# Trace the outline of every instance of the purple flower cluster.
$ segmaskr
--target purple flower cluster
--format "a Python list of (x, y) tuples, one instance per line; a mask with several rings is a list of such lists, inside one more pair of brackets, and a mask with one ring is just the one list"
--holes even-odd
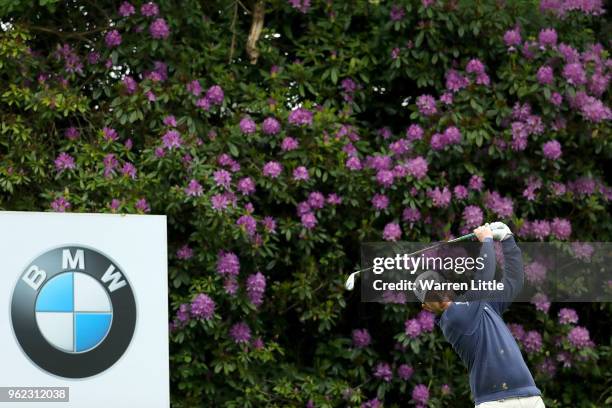
[(527, 179), (527, 185), (524, 191), (523, 192), (523, 197), (525, 197), (528, 201), (532, 201), (535, 200), (536, 196), (536, 192), (542, 187), (542, 181), (538, 178), (532, 176)]
[(605, 12), (602, 0), (541, 0), (540, 5), (540, 10), (551, 12), (559, 17), (565, 17), (570, 12), (574, 11), (581, 12), (587, 15), (600, 15)]
[(577, 313), (574, 309), (568, 308), (563, 308), (559, 310), (558, 316), (558, 320), (560, 324), (573, 324), (578, 323), (579, 318)]
[(131, 15), (135, 14), (135, 7), (130, 3), (126, 1), (124, 1), (120, 6), (118, 10), (118, 14), (123, 17), (127, 17)]
[(281, 126), (279, 122), (275, 118), (271, 117), (268, 117), (263, 121), (262, 125), (262, 129), (263, 133), (270, 135), (278, 134), (281, 130)]
[(150, 212), (150, 207), (146, 199), (145, 198), (141, 198), (137, 200), (135, 204), (135, 208), (140, 211), (146, 213)]
[[(68, 44), (64, 44), (61, 46), (58, 45), (57, 51), (55, 53), (56, 59), (64, 61), (64, 68), (67, 73), (74, 73), (83, 74), (83, 66), (81, 58), (75, 50)], [(43, 76), (39, 76), (41, 82), (45, 80)]]
[(425, 158), (419, 156), (411, 159), (406, 162), (406, 169), (407, 173), (416, 179), (419, 180), (423, 178), (427, 175), (428, 169), (428, 163)]
[(62, 172), (66, 170), (75, 169), (76, 167), (75, 161), (74, 158), (70, 155), (64, 152), (63, 152), (59, 154), (55, 160), (55, 166), (57, 171), (61, 173)]
[(288, 117), (288, 121), (290, 124), (298, 126), (311, 125), (313, 120), (313, 113), (307, 109), (301, 108), (296, 109), (292, 110)]
[(295, 181), (305, 181), (309, 180), (309, 173), (307, 168), (303, 166), (297, 166), (299, 167), (295, 168), (292, 174)]
[(364, 348), (370, 345), (371, 341), (371, 337), (367, 329), (357, 329), (353, 330), (352, 335), (353, 345), (357, 348)]
[(193, 257), (193, 249), (191, 248), (186, 244), (177, 250), (177, 251), (176, 255), (178, 259), (183, 260), (187, 260)]
[(393, 223), (389, 223), (384, 227), (383, 234), (383, 239), (387, 241), (396, 241), (401, 238), (402, 231), (400, 225), (392, 222)]
[(537, 285), (543, 283), (546, 277), (547, 270), (546, 266), (541, 263), (537, 261), (534, 261), (527, 264), (524, 269), (526, 278), (528, 282)]
[(220, 155), (219, 155), (217, 159), (217, 163), (221, 166), (226, 167), (232, 172), (238, 172), (241, 168), (240, 164), (229, 155), (224, 153)]
[(306, 212), (300, 216), (300, 219), (303, 226), (307, 229), (312, 229), (316, 226), (318, 222), (316, 217), (314, 213), (310, 212)]
[(237, 184), (237, 188), (239, 192), (240, 192), (244, 195), (250, 195), (255, 192), (256, 188), (255, 183), (250, 177), (247, 177), (240, 179)]
[(432, 149), (437, 151), (443, 149), (447, 146), (453, 144), (459, 144), (461, 141), (461, 134), (458, 128), (451, 126), (446, 129), (443, 133), (436, 133), (432, 135), (430, 143)]
[(437, 113), (436, 102), (435, 97), (425, 94), (427, 95), (422, 95), (417, 98), (416, 103), (418, 109), (421, 114), (425, 116), (432, 116)]
[(256, 233), (256, 225), (257, 227), (256, 221), (251, 215), (247, 214), (245, 214), (238, 218), (237, 222), (236, 220), (236, 224), (240, 227), (242, 227), (249, 237), (254, 237)]
[(511, 51), (515, 50), (516, 46), (520, 45), (522, 40), (519, 28), (515, 28), (505, 32), (503, 39), (505, 44), (508, 46)]
[(188, 304), (181, 304), (178, 309), (176, 315), (176, 317), (179, 323), (183, 324), (189, 321), (191, 317), (190, 305)]
[(541, 311), (544, 313), (548, 313), (551, 304), (546, 295), (541, 293), (537, 293), (532, 297), (531, 302), (531, 303), (535, 305), (536, 309), (536, 310)]
[(561, 146), (559, 142), (555, 140), (552, 140), (545, 143), (544, 143), (543, 147), (543, 151), (544, 157), (545, 157), (550, 160), (556, 160), (560, 158), (562, 153)]
[(378, 184), (385, 187), (389, 187), (393, 185), (394, 179), (394, 174), (392, 171), (383, 169), (378, 171), (376, 176), (376, 180)]
[(539, 68), (537, 72), (536, 77), (539, 83), (543, 85), (548, 85), (552, 84), (554, 79), (554, 75), (553, 68), (549, 66), (543, 66)]
[(262, 172), (264, 176), (272, 178), (277, 178), (281, 173), (283, 168), (281, 164), (277, 162), (273, 161), (268, 161), (264, 166)]
[(114, 169), (118, 166), (118, 161), (115, 156), (114, 154), (110, 153), (105, 156), (103, 160), (104, 170), (104, 176), (108, 178), (112, 177), (114, 173)]
[(412, 376), (414, 372), (414, 369), (410, 366), (406, 364), (401, 364), (397, 369), (397, 373), (399, 378), (405, 381), (409, 380)]
[(166, 149), (171, 150), (179, 148), (183, 145), (183, 140), (179, 132), (173, 129), (174, 130), (168, 130), (162, 137), (162, 143)]
[(541, 47), (552, 47), (556, 46), (558, 38), (557, 32), (552, 28), (551, 28), (541, 30), (538, 36), (538, 42)]
[(246, 287), (247, 293), (249, 300), (252, 304), (256, 306), (260, 306), (263, 302), (263, 297), (265, 292), (266, 284), (266, 277), (260, 272), (250, 275), (247, 279)]
[(389, 364), (385, 362), (379, 362), (375, 367), (373, 374), (375, 378), (382, 380), (386, 382), (390, 382), (391, 381), (393, 377), (393, 373), (391, 368)]
[[(540, 31), (538, 38), (538, 43), (526, 42), (522, 45), (525, 58), (532, 59), (536, 56), (534, 50), (539, 46), (539, 50), (552, 50), (562, 58), (561, 77), (572, 90), (567, 92), (563, 95), (555, 91), (550, 94), (549, 99), (554, 106), (560, 106), (565, 98), (569, 102), (570, 108), (576, 110), (588, 121), (598, 123), (612, 118), (612, 111), (600, 98), (607, 89), (611, 77), (607, 63), (608, 59), (602, 56), (603, 47), (598, 44), (592, 45), (585, 51), (581, 53), (569, 45), (563, 43), (557, 44), (558, 36), (554, 29), (549, 28)], [(542, 133), (544, 127), (539, 119), (531, 118), (531, 125), (524, 118), (512, 123), (512, 149), (519, 151), (524, 150), (527, 145), (527, 139), (529, 135)], [(545, 0), (541, 2), (543, 9), (555, 10), (562, 15), (569, 10), (601, 10), (601, 1), (597, 0), (580, 1), (572, 0)], [(554, 68), (550, 65), (543, 65), (537, 71), (536, 78), (541, 85), (554, 85)], [(508, 31), (503, 38), (512, 51), (521, 43), (520, 33), (517, 29)], [(557, 124), (553, 123), (553, 128), (558, 128)], [(593, 6), (586, 7), (586, 3)]]
[(79, 130), (75, 127), (70, 127), (65, 130), (65, 137), (70, 140), (73, 141), (79, 138), (80, 134)]
[(223, 89), (218, 85), (212, 85), (206, 92), (204, 100), (208, 102), (208, 105), (218, 105), (222, 104), (225, 95)]
[(451, 394), (452, 392), (452, 388), (447, 384), (443, 384), (441, 387), (440, 391), (443, 396), (446, 396)]
[(406, 138), (410, 141), (414, 141), (422, 139), (424, 132), (420, 125), (414, 124), (412, 124), (407, 128), (406, 133)]
[(295, 9), (299, 11), (304, 14), (305, 14), (309, 11), (311, 4), (311, 0), (288, 0), (289, 4)]
[(534, 238), (541, 241), (550, 236), (560, 240), (566, 240), (570, 237), (572, 230), (571, 222), (569, 220), (560, 218), (554, 218), (552, 221), (544, 220), (525, 221), (519, 231), (519, 235), (526, 238)]
[(61, 196), (54, 199), (51, 203), (51, 208), (56, 212), (64, 212), (70, 209), (71, 208), (71, 204), (65, 197)]
[(120, 45), (122, 41), (122, 37), (118, 30), (112, 30), (108, 32), (107, 32), (105, 36), (105, 43), (108, 48), (114, 48)]
[(552, 377), (555, 375), (556, 371), (556, 364), (552, 358), (548, 357), (541, 362), (536, 366), (536, 370), (541, 374), (547, 377)]
[(225, 192), (225, 193), (213, 195), (210, 200), (213, 209), (217, 211), (221, 211), (225, 209), (231, 205), (235, 207), (236, 205), (236, 196), (231, 192)]
[(165, 19), (161, 18), (156, 18), (151, 24), (149, 28), (149, 32), (152, 38), (157, 39), (166, 39), (170, 34), (170, 29)]
[(281, 149), (286, 152), (296, 150), (299, 146), (299, 141), (293, 137), (287, 136), (282, 140), (281, 145)]
[(483, 189), (484, 185), (484, 181), (482, 177), (477, 175), (472, 175), (469, 181), (468, 186), (469, 189), (477, 191), (481, 191)]
[(427, 195), (432, 201), (434, 207), (442, 208), (446, 208), (450, 203), (452, 196), (451, 192), (447, 187), (443, 187), (441, 190), (438, 186), (436, 188), (428, 190)]
[(483, 223), (484, 216), (481, 208), (475, 205), (470, 205), (465, 207), (463, 213), (463, 217), (464, 225), (468, 230), (473, 229), (479, 226)]
[(402, 216), (402, 220), (406, 222), (413, 223), (418, 222), (421, 218), (421, 214), (419, 210), (414, 208), (408, 207), (403, 210)]
[(567, 338), (571, 345), (577, 348), (582, 348), (593, 347), (594, 343), (590, 339), (590, 335), (588, 329), (578, 326), (571, 329), (568, 334)]
[(243, 117), (239, 123), (239, 126), (243, 134), (251, 134), (256, 132), (257, 128), (256, 124), (252, 119), (248, 117)]
[(423, 331), (418, 319), (414, 318), (413, 319), (409, 319), (405, 321), (405, 334), (411, 338), (415, 338), (419, 336)]
[(202, 293), (196, 296), (193, 300), (191, 304), (191, 314), (193, 317), (205, 320), (209, 320), (213, 317), (216, 306), (215, 302), (207, 295)]
[(542, 347), (542, 337), (540, 333), (534, 330), (525, 333), (521, 341), (526, 351), (530, 353), (534, 353), (540, 351)]
[(107, 141), (112, 142), (117, 140), (118, 139), (118, 135), (116, 130), (112, 128), (108, 127), (103, 127), (102, 132), (103, 138)]
[(238, 256), (232, 252), (220, 251), (217, 258), (217, 264), (216, 268), (218, 273), (223, 276), (238, 276), (240, 269), (240, 264)]
[(415, 403), (417, 408), (425, 408), (429, 400), (429, 391), (428, 387), (424, 384), (419, 384), (414, 387), (411, 395), (412, 399)]
[(469, 194), (469, 193), (468, 189), (464, 186), (462, 185), (458, 185), (453, 188), (453, 194), (455, 198), (459, 200), (463, 200), (467, 198)]
[(389, 204), (389, 200), (387, 196), (382, 194), (375, 194), (372, 199), (372, 203), (373, 207), (377, 210), (383, 210), (387, 208)]
[(522, 341), (522, 340), (525, 335), (525, 331), (523, 326), (519, 324), (513, 323), (511, 323), (507, 325), (507, 326), (514, 338), (520, 341)]
[(433, 332), (435, 325), (435, 315), (429, 311), (423, 310), (418, 313), (416, 318), (423, 332)]
[(125, 162), (121, 169), (121, 172), (123, 175), (132, 179), (136, 179), (137, 170), (135, 166), (131, 163), (129, 162)]
[(509, 197), (503, 198), (498, 192), (494, 191), (492, 192), (488, 192), (485, 196), (485, 206), (491, 211), (501, 218), (506, 218), (510, 217), (513, 213), (513, 200)]
[(394, 22), (401, 21), (405, 16), (405, 8), (399, 5), (395, 4), (391, 7), (390, 14), (390, 20)]
[(235, 324), (230, 328), (229, 333), (230, 337), (233, 339), (236, 344), (243, 344), (248, 343), (251, 337), (251, 331), (249, 326), (244, 322), (240, 322)]
[(487, 86), (490, 84), (490, 78), (486, 73), (484, 64), (480, 60), (476, 59), (471, 59), (466, 66), (466, 72), (475, 75), (475, 84)]
[(143, 4), (140, 9), (141, 14), (146, 17), (152, 17), (158, 15), (159, 11), (158, 5), (153, 2), (148, 2), (144, 4)]
[(376, 398), (375, 398), (365, 402), (360, 405), (360, 408), (382, 408), (382, 403)]
[(577, 242), (570, 244), (575, 257), (582, 260), (590, 261), (591, 257), (594, 252), (593, 246), (588, 243), (582, 243)]
[(346, 160), (345, 166), (350, 170), (355, 171), (361, 170), (363, 167), (361, 162), (358, 157), (353, 156)]
[(576, 93), (575, 97), (569, 99), (570, 105), (573, 108), (578, 109), (584, 118), (591, 122), (598, 123), (612, 119), (612, 110), (599, 99), (588, 95), (582, 91)]
[(457, 92), (467, 87), (470, 83), (469, 79), (465, 76), (461, 74), (455, 69), (451, 69), (446, 72), (445, 78), (445, 85), (447, 90), (453, 92)]

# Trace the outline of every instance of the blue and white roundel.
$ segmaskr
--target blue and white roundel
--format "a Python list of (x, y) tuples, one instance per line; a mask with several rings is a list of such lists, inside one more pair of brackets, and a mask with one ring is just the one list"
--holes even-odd
[(96, 348), (106, 337), (111, 326), (113, 314), (110, 298), (102, 285), (95, 279), (85, 273), (75, 272), (66, 272), (58, 275), (49, 280), (41, 289), (36, 300), (36, 321), (39, 329), (45, 339), (54, 347), (68, 353), (82, 353)]

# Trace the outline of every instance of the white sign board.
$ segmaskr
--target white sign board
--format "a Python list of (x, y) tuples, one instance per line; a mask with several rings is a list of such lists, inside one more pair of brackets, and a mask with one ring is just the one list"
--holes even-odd
[(169, 408), (169, 372), (166, 216), (19, 212), (0, 212), (0, 310), (0, 343), (0, 407), (35, 407), (48, 406), (44, 402), (57, 402), (50, 405), (71, 408)]

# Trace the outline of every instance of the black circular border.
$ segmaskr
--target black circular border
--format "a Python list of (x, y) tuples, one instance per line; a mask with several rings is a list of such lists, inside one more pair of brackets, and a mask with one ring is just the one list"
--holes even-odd
[[(39, 256), (26, 266), (15, 287), (11, 303), (11, 317), (13, 330), (20, 346), (31, 361), (47, 372), (66, 378), (85, 378), (101, 373), (115, 364), (127, 349), (133, 337), (136, 323), (136, 306), (133, 292), (125, 274), (115, 262), (93, 249), (80, 246), (63, 246), (48, 251)], [(88, 352), (73, 354), (58, 350), (45, 340), (36, 323), (35, 306), (38, 293), (21, 279), (31, 266), (35, 265), (46, 272), (46, 282), (55, 276), (68, 271), (61, 268), (62, 252), (68, 248), (73, 255), (75, 250), (83, 250), (85, 259), (85, 271), (81, 271), (97, 279), (107, 291), (113, 307), (113, 320), (110, 330), (102, 343)], [(127, 284), (114, 292), (110, 292), (104, 283), (100, 281), (110, 264), (114, 265), (116, 271), (120, 272)]]

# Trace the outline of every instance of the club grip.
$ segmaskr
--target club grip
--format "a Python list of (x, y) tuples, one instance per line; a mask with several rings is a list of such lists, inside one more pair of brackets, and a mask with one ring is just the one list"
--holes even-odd
[(449, 243), (460, 242), (470, 240), (475, 238), (477, 236), (473, 233), (470, 233), (454, 239), (447, 242)]

